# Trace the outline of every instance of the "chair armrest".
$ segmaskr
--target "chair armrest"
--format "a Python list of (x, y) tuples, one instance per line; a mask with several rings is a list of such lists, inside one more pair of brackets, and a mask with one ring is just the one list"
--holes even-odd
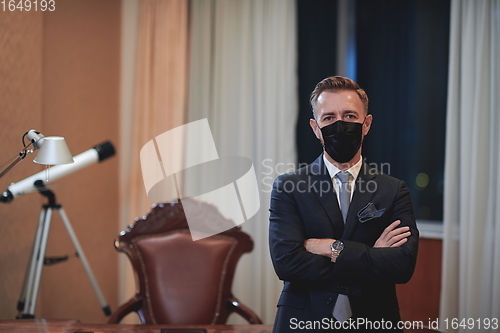
[[(108, 324), (118, 324), (124, 317), (132, 312), (137, 312), (141, 309), (143, 300), (136, 296), (120, 306), (113, 312), (111, 316), (108, 320)], [(141, 317), (140, 314), (139, 317)]]
[(256, 313), (247, 306), (240, 302), (240, 301), (233, 297), (234, 298), (229, 298), (228, 301), (230, 308), (235, 312), (241, 316), (250, 324), (262, 324), (262, 321)]

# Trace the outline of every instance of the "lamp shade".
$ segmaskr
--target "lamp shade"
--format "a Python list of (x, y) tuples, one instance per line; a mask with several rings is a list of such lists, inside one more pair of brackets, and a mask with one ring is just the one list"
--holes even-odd
[(33, 161), (39, 164), (50, 165), (69, 164), (74, 162), (73, 158), (65, 141), (64, 137), (45, 137), (42, 145), (39, 151), (37, 157)]

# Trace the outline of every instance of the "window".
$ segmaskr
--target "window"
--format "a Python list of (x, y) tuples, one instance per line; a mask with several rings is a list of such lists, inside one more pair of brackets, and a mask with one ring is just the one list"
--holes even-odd
[[(355, 7), (356, 47), (356, 80), (367, 92), (370, 99), (370, 112), (374, 118), (373, 126), (363, 145), (363, 155), (368, 163), (385, 166), (382, 171), (405, 181), (411, 191), (418, 220), (442, 220), (447, 86), (448, 66), (449, 20), (450, 0), (358, 0)], [(333, 53), (332, 48), (336, 49), (336, 32), (335, 22), (337, 1), (306, 1), (298, 0), (299, 42), (299, 85), (300, 115), (297, 131), (299, 163), (309, 163), (321, 153), (321, 147), (309, 129), (304, 127), (312, 114), (307, 103), (309, 96), (315, 84), (325, 77), (337, 74), (338, 70), (332, 67), (336, 62), (336, 57), (327, 57), (323, 55)], [(329, 28), (321, 27), (329, 16)], [(330, 10), (326, 7), (326, 2), (330, 4)]]

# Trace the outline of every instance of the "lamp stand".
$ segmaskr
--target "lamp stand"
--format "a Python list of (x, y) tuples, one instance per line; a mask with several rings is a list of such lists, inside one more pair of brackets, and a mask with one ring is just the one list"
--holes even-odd
[[(42, 206), (42, 210), (40, 214), (38, 228), (35, 237), (31, 258), (25, 275), (22, 292), (17, 306), (18, 314), (18, 319), (30, 318), (34, 318), (42, 270), (44, 263), (49, 264), (51, 259), (45, 258), (45, 254), (53, 210), (58, 212), (71, 239), (76, 250), (76, 254), (80, 259), (88, 277), (98, 298), (102, 308), (107, 317), (111, 314), (110, 308), (105, 299), (94, 276), (90, 266), (67, 216), (62, 206), (56, 202), (55, 195), (50, 189), (46, 188), (40, 179), (34, 183), (41, 195), (48, 197), (48, 204)], [(53, 259), (52, 262), (59, 262), (68, 258)]]

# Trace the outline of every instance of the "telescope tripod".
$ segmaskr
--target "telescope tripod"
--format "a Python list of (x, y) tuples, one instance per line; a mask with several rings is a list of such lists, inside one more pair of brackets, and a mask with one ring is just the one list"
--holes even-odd
[(60, 258), (45, 258), (45, 254), (53, 210), (58, 212), (71, 239), (76, 251), (76, 255), (79, 257), (106, 316), (110, 316), (111, 312), (101, 291), (90, 266), (67, 216), (62, 206), (56, 202), (55, 195), (50, 189), (46, 188), (40, 179), (34, 183), (40, 194), (48, 198), (48, 204), (42, 206), (42, 210), (40, 214), (38, 228), (35, 237), (30, 261), (25, 275), (22, 292), (17, 307), (19, 313), (17, 319), (34, 318), (42, 270), (44, 264), (48, 265), (66, 260), (68, 256)]

